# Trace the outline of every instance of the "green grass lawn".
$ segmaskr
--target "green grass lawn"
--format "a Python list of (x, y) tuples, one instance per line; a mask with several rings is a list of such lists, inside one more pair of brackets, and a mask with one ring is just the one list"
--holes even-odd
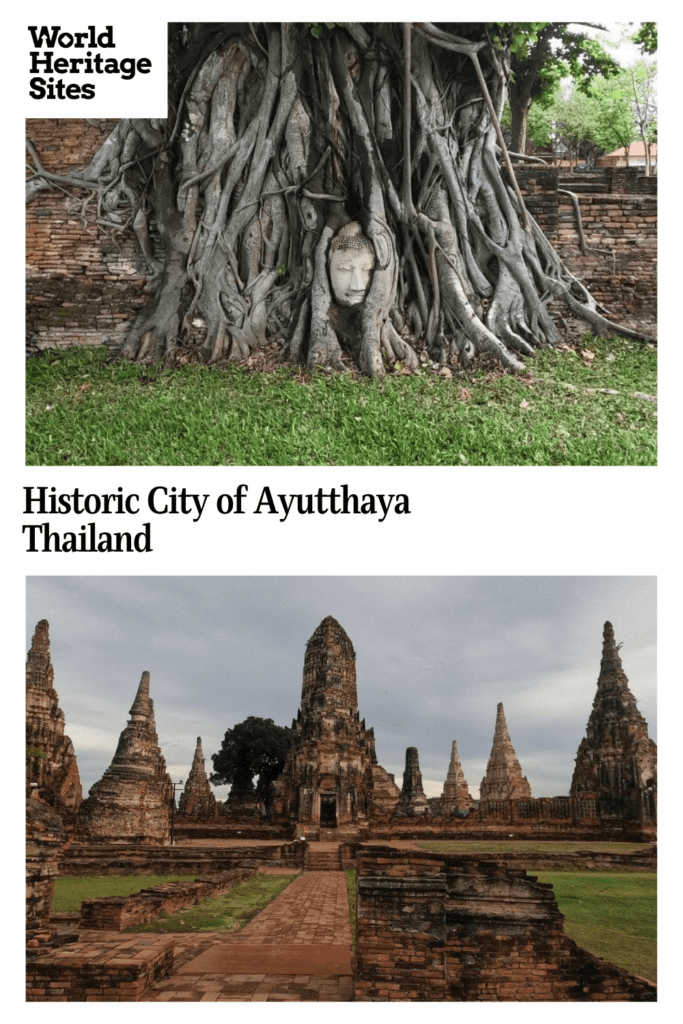
[(137, 876), (118, 876), (56, 877), (52, 909), (56, 913), (78, 913), (83, 900), (111, 896), (124, 896), (139, 892), (141, 889), (170, 882), (181, 882), (194, 881), (197, 875)]
[(565, 916), (564, 930), (579, 946), (639, 976), (656, 982), (656, 873), (536, 872), (539, 881), (552, 883), (559, 908)]
[(171, 914), (165, 914), (155, 921), (132, 926), (126, 932), (155, 932), (164, 933), (230, 931), (242, 928), (279, 895), (297, 877), (296, 873), (289, 875), (271, 875), (256, 873), (244, 882), (239, 883), (224, 895), (208, 898), (195, 905)]
[(447, 379), (427, 369), (415, 374), (392, 373), (382, 380), (359, 379), (350, 373), (327, 373), (286, 367), (259, 373), (235, 365), (222, 369), (191, 365), (171, 369), (107, 363), (105, 348), (46, 352), (27, 361), (26, 464), (34, 465), (656, 465), (656, 404), (632, 392), (656, 396), (657, 349), (619, 338), (600, 340), (585, 336), (580, 348), (594, 357), (586, 361), (573, 349), (543, 349), (530, 361), (524, 378), (505, 373), (482, 360), (473, 371), (457, 371)]
[(435, 852), (456, 853), (487, 852), (497, 853), (502, 852), (565, 853), (583, 851), (618, 853), (628, 854), (646, 850), (648, 845), (640, 843), (632, 843), (585, 841), (533, 841), (529, 840), (493, 841), (480, 841), (456, 840), (446, 841), (416, 842), (419, 848)]

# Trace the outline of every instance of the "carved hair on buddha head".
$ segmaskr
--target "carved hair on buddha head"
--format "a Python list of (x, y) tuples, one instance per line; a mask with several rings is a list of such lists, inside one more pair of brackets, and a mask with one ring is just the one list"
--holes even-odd
[(361, 304), (365, 299), (372, 277), (375, 264), (375, 251), (372, 242), (363, 232), (361, 225), (355, 221), (351, 221), (340, 228), (331, 241), (329, 249), (329, 274), (331, 287), (335, 301), (340, 306), (348, 307)]

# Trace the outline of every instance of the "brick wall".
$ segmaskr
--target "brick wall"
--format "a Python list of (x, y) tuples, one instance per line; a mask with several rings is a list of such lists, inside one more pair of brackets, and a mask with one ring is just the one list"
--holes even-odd
[[(26, 223), (27, 272), (26, 279), (27, 335), (33, 348), (69, 346), (78, 344), (99, 345), (120, 340), (133, 313), (144, 304), (145, 262), (132, 234), (126, 231), (117, 237), (95, 226), (90, 215), (86, 226), (74, 198), (66, 195), (63, 188), (56, 187), (49, 192), (41, 193), (27, 206)], [(89, 124), (86, 120), (66, 119), (32, 119), (27, 121), (27, 132), (47, 171), (68, 173), (85, 167), (116, 124), (116, 120), (103, 120)]]
[[(582, 192), (579, 181), (570, 191), (577, 193), (587, 250), (585, 254), (581, 250), (575, 210), (571, 197), (556, 190), (558, 173), (554, 168), (525, 168), (516, 171), (528, 208), (571, 272), (584, 283), (597, 301), (608, 309), (612, 319), (653, 317), (657, 316), (657, 209), (656, 178), (643, 178), (647, 185), (637, 185), (636, 168), (605, 168), (604, 175), (609, 189), (607, 193)], [(561, 316), (567, 316), (566, 307), (559, 303), (550, 307)], [(630, 187), (634, 189), (627, 194), (617, 194)]]
[(27, 799), (26, 805), (26, 947), (36, 947), (50, 941), (53, 935), (49, 920), (54, 891), (54, 883), (66, 838), (63, 824), (58, 814), (41, 800)]
[(80, 914), (79, 929), (89, 929), (122, 931), (137, 924), (153, 921), (163, 912), (171, 914), (181, 909), (195, 905), (204, 899), (226, 893), (239, 882), (246, 880), (255, 873), (255, 868), (243, 868), (210, 878), (198, 879), (193, 882), (174, 882), (146, 888), (137, 893), (120, 897), (103, 897), (82, 901)]
[(605, 178), (608, 192), (616, 193), (657, 195), (658, 175), (645, 176), (642, 168), (634, 167), (609, 167), (604, 169)]
[(357, 886), (357, 924), (354, 982), (355, 1000), (494, 1001), (655, 1001), (657, 987), (579, 948), (563, 931), (563, 919), (550, 886), (520, 872), (473, 857), (454, 857), (374, 847), (359, 852)]
[[(639, 872), (646, 871), (657, 872), (657, 849), (654, 844), (643, 849), (628, 853), (581, 850), (558, 853), (514, 852), (476, 853), (477, 861), (501, 864), (508, 868), (545, 871), (560, 870), (594, 870), (598, 871)], [(363, 849), (360, 843), (347, 843), (340, 846), (341, 862), (343, 868), (356, 867), (358, 856)], [(470, 854), (461, 854), (456, 851), (450, 855), (454, 858), (470, 858)], [(429, 837), (422, 837), (422, 841), (427, 841)]]
[(93, 875), (191, 874), (210, 876), (240, 867), (256, 867), (263, 865), (303, 868), (306, 843), (293, 842), (280, 845), (234, 847), (205, 847), (118, 845), (73, 843), (59, 862), (59, 875), (70, 877)]
[(36, 957), (27, 963), (27, 1001), (139, 1001), (159, 980), (171, 974), (174, 957), (174, 944), (172, 939), (151, 935), (140, 935), (114, 941), (104, 939), (100, 942), (84, 940)]

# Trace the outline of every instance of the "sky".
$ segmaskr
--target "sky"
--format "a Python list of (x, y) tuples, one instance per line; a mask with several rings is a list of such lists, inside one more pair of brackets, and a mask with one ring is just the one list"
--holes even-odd
[[(324, 617), (332, 614), (348, 633), (356, 651), (359, 712), (368, 727), (374, 725), (378, 762), (402, 784), (406, 747), (417, 746), (426, 796), (440, 796), (454, 739), (472, 795), (476, 798), (491, 749), (498, 702), (503, 702), (512, 742), (534, 796), (568, 795), (577, 747), (584, 736), (599, 673), (604, 621), (612, 621), (630, 687), (656, 741), (656, 585), (654, 577), (448, 577), (316, 576), (312, 577), (28, 576), (26, 651), (38, 620), (49, 620), (55, 687), (76, 752), (84, 796), (110, 764), (143, 672), (148, 670), (160, 745), (173, 781), (186, 780), (199, 735), (209, 770), (226, 730), (253, 714), (289, 726), (299, 707), (305, 644)], [(215, 787), (219, 800), (227, 795), (227, 787)]]

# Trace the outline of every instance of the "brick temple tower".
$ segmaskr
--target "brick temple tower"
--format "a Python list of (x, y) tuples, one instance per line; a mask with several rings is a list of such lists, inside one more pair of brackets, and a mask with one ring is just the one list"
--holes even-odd
[(475, 806), (467, 784), (458, 754), (457, 742), (453, 740), (450, 761), (446, 779), (440, 800), (440, 813), (446, 817), (464, 816)]
[(306, 645), (300, 710), (292, 725), (293, 741), (282, 775), (274, 785), (273, 811), (297, 820), (305, 830), (362, 825), (369, 815), (391, 811), (400, 795), (392, 777), (377, 764), (373, 728), (366, 729), (364, 720), (360, 722), (357, 701), (355, 652), (347, 633), (333, 617), (328, 616), (320, 624)]
[(609, 621), (604, 624), (601, 665), (596, 694), (585, 737), (579, 746), (570, 792), (570, 796), (596, 799), (600, 817), (622, 816), (644, 822), (654, 822), (656, 818), (657, 751), (656, 743), (649, 738), (646, 720), (638, 709), (623, 668), (612, 625)]
[(493, 801), (527, 799), (531, 797), (531, 789), (526, 777), (522, 775), (521, 767), (511, 742), (504, 711), (503, 704), (499, 703), (497, 707), (497, 714), (492, 748), (485, 775), (480, 786), (480, 802)]
[(418, 751), (416, 747), (408, 747), (406, 751), (405, 768), (403, 778), (403, 783), (399, 800), (394, 811), (394, 816), (398, 818), (407, 817), (413, 817), (432, 814), (424, 792), (420, 768)]
[(51, 660), (48, 620), (41, 620), (36, 627), (26, 665), (26, 796), (44, 801), (58, 813), (67, 827), (72, 828), (82, 799), (82, 792), (76, 758), (72, 742), (64, 732), (65, 716), (58, 703), (58, 695), (53, 687), (54, 672)]
[(130, 713), (130, 719), (120, 736), (113, 760), (101, 779), (91, 788), (88, 799), (83, 803), (83, 832), (91, 841), (112, 842), (165, 843), (170, 835), (170, 809), (172, 794), (172, 783), (158, 743), (153, 702), (149, 695), (150, 675), (144, 671)]
[(198, 818), (206, 818), (216, 816), (216, 801), (206, 773), (201, 737), (197, 737), (197, 742), (193, 761), (187, 781), (179, 800), (179, 812)]

